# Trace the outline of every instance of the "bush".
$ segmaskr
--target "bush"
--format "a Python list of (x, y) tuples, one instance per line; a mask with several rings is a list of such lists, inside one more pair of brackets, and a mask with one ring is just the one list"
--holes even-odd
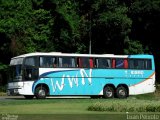
[(154, 101), (138, 100), (118, 100), (120, 101), (113, 100), (113, 102), (99, 102), (92, 105), (88, 107), (88, 110), (91, 111), (102, 111), (117, 112), (160, 112), (160, 101)]
[(0, 92), (6, 92), (7, 87), (5, 86), (0, 86)]

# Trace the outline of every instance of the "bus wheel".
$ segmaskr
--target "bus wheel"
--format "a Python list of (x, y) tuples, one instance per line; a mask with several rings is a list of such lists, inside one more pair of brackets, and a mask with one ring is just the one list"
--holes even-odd
[(23, 96), (27, 99), (33, 99), (34, 97), (34, 95), (25, 95)]
[(41, 86), (40, 86), (36, 88), (35, 95), (37, 99), (45, 99), (46, 97), (47, 92), (46, 91), (45, 87)]
[(121, 86), (116, 89), (116, 94), (118, 98), (126, 98), (128, 95), (127, 89), (125, 87)]
[(109, 86), (106, 86), (103, 90), (103, 94), (104, 98), (113, 98), (114, 96), (114, 91), (113, 87)]

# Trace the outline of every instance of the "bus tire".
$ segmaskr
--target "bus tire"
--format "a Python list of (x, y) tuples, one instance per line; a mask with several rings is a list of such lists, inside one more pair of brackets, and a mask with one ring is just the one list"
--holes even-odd
[(114, 98), (114, 88), (110, 86), (106, 86), (103, 90), (103, 97), (106, 98)]
[(119, 86), (116, 90), (116, 96), (119, 98), (127, 98), (128, 94), (127, 89), (123, 86)]
[(47, 94), (47, 92), (46, 88), (42, 86), (38, 86), (35, 91), (35, 95), (37, 99), (45, 99)]
[(33, 99), (34, 97), (34, 95), (24, 95), (25, 99)]

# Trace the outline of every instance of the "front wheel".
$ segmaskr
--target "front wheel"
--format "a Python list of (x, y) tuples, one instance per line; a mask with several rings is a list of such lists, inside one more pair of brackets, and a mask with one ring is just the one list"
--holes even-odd
[(45, 99), (47, 94), (47, 90), (44, 88), (46, 87), (40, 86), (36, 88), (35, 95), (37, 99)]
[(122, 86), (118, 87), (116, 90), (116, 94), (118, 98), (127, 98), (128, 94), (128, 93), (126, 88)]
[(103, 90), (103, 94), (104, 98), (114, 98), (114, 91), (113, 87), (109, 86), (106, 86)]

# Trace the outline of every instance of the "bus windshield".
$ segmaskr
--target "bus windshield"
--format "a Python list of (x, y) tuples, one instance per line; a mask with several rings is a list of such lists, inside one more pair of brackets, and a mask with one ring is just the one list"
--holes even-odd
[(22, 81), (22, 65), (13, 65), (15, 66), (10, 66), (10, 81)]
[(23, 59), (25, 58), (15, 58), (10, 61), (10, 65), (18, 65), (23, 63)]

